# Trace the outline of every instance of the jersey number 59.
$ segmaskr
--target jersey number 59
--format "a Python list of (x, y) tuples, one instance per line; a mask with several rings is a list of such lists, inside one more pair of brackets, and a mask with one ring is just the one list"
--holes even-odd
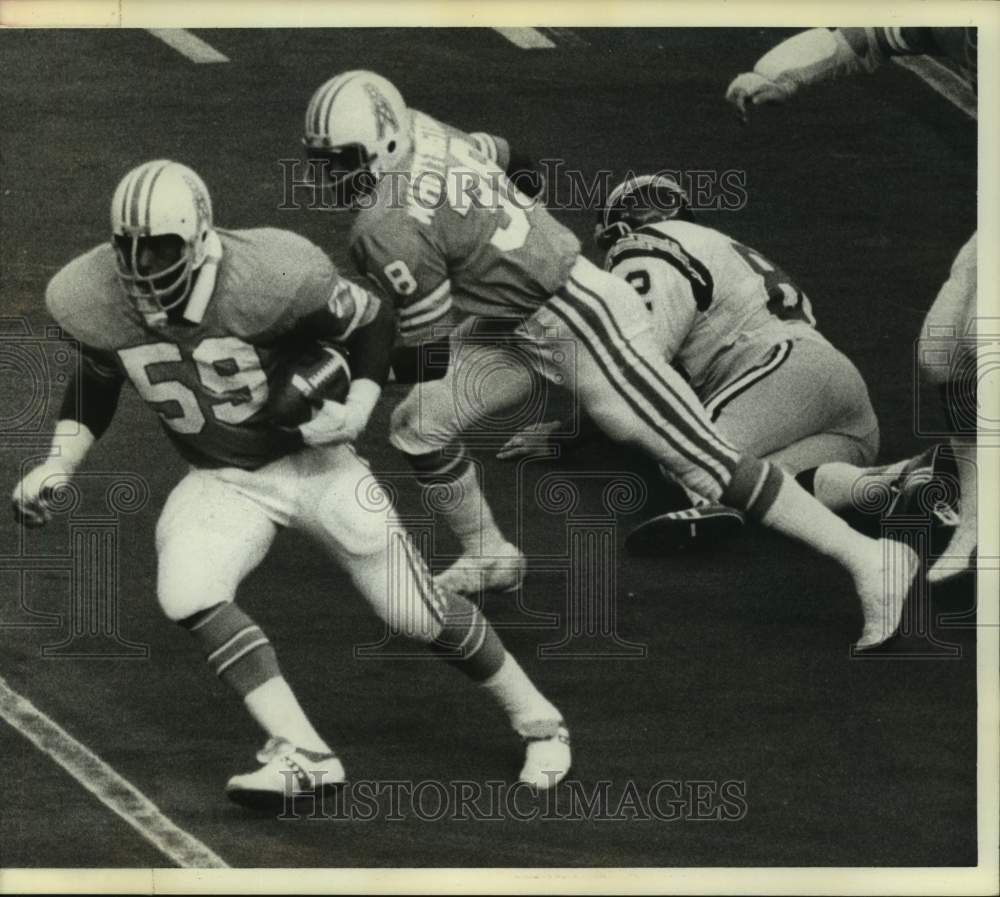
[(223, 423), (234, 425), (242, 423), (258, 412), (267, 400), (268, 392), (267, 380), (255, 348), (235, 337), (205, 338), (195, 349), (192, 356), (204, 393), (218, 395), (222, 401), (210, 404), (203, 410), (195, 391), (179, 380), (177, 365), (184, 364), (180, 349), (175, 343), (165, 342), (141, 345), (119, 351), (119, 356), (130, 379), (143, 399), (157, 411), (164, 423), (176, 432), (187, 435), (200, 434), (206, 423), (205, 411)]

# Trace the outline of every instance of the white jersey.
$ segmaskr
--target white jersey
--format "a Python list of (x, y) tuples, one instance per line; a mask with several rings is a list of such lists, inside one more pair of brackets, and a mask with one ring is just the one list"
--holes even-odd
[(809, 300), (787, 275), (760, 253), (713, 229), (685, 221), (673, 220), (643, 226), (615, 243), (605, 261), (606, 269), (628, 281), (643, 298), (654, 319), (665, 358), (687, 378), (696, 390), (709, 379), (715, 361), (740, 339), (752, 335), (774, 334), (776, 339), (788, 338), (790, 327), (797, 335), (823, 339), (817, 332)]

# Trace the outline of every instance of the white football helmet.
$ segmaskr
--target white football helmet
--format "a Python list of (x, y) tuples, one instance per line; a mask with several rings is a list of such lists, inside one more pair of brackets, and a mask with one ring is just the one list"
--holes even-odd
[[(212, 205), (209, 193), (201, 178), (187, 166), (168, 160), (155, 160), (140, 165), (125, 175), (116, 189), (111, 204), (112, 241), (117, 261), (119, 278), (126, 292), (144, 313), (162, 313), (186, 300), (190, 292), (194, 275), (205, 260), (213, 227)], [(166, 268), (154, 272), (144, 271), (141, 262), (142, 238), (174, 236), (181, 240), (180, 257)]]
[(355, 180), (359, 174), (368, 173), (376, 180), (394, 167), (410, 148), (410, 113), (400, 92), (389, 80), (370, 71), (353, 70), (342, 73), (326, 82), (313, 94), (306, 111), (303, 141), (309, 158), (324, 164), (326, 181), (332, 185)]

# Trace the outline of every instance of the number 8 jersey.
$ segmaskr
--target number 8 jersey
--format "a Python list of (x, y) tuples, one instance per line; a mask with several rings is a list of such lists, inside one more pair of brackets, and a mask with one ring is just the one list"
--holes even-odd
[(358, 269), (377, 282), (397, 304), (401, 342), (409, 346), (421, 341), (433, 327), (449, 320), (452, 303), (462, 313), (500, 317), (527, 317), (562, 287), (581, 249), (578, 240), (541, 205), (522, 195), (505, 177), (497, 145), (503, 142), (485, 135), (467, 135), (415, 110), (411, 115), (412, 147), (395, 172), (384, 173), (374, 193), (364, 198), (351, 234), (351, 252)]
[(798, 337), (826, 341), (816, 330), (809, 299), (780, 268), (756, 251), (713, 229), (677, 219), (645, 225), (615, 242), (605, 260), (605, 269), (627, 280), (641, 296), (654, 320), (666, 360), (682, 371), (696, 391), (710, 379), (714, 367), (737, 341), (749, 339), (786, 339), (793, 334)]
[(121, 290), (111, 244), (103, 244), (71, 262), (51, 279), (45, 296), (49, 312), (67, 334), (79, 341), (88, 375), (107, 379), (128, 377), (142, 398), (159, 414), (165, 430), (186, 460), (199, 467), (236, 466), (253, 470), (302, 446), (300, 435), (279, 429), (268, 420), (266, 409), (270, 378), (304, 343), (297, 326), (314, 312), (343, 304), (346, 299), (364, 301), (370, 294), (339, 278), (327, 256), (311, 242), (288, 231), (265, 228), (235, 231), (217, 229), (223, 248), (214, 288), (200, 323), (149, 324)]

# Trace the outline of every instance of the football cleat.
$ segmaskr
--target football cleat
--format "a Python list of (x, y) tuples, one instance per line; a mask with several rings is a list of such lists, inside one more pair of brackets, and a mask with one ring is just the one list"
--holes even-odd
[(519, 776), (519, 781), (531, 785), (538, 790), (545, 790), (554, 786), (564, 779), (570, 770), (572, 763), (569, 732), (563, 720), (546, 720), (528, 723), (517, 730), (525, 746), (525, 761)]
[(740, 532), (745, 522), (745, 517), (740, 511), (718, 504), (711, 503), (679, 511), (669, 512), (653, 517), (634, 528), (625, 539), (626, 550), (633, 556), (661, 557), (674, 554), (711, 548), (732, 538)]
[(920, 565), (918, 556), (912, 548), (896, 540), (884, 538), (878, 541), (879, 560), (862, 576), (857, 577), (855, 583), (862, 607), (864, 623), (862, 636), (854, 646), (859, 650), (871, 649), (887, 641), (894, 636), (899, 626), (905, 604)]
[(513, 544), (505, 541), (494, 555), (486, 556), (463, 555), (446, 570), (434, 577), (435, 584), (438, 588), (465, 596), (478, 594), (487, 591), (510, 592), (520, 588), (526, 572), (527, 562), (525, 555)]
[(316, 752), (298, 748), (286, 739), (271, 737), (256, 757), (262, 766), (253, 772), (233, 776), (226, 785), (227, 796), (237, 804), (255, 810), (280, 813), (290, 808), (296, 801), (307, 798), (314, 799), (343, 785), (346, 777), (342, 763), (334, 753)]

